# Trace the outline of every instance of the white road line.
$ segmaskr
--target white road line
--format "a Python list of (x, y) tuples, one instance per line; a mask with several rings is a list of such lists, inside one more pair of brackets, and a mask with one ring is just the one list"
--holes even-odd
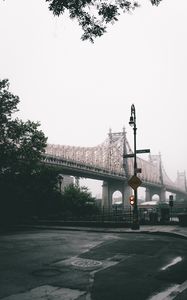
[(172, 262), (167, 265), (161, 268), (161, 270), (165, 270), (171, 266), (176, 264), (181, 261), (182, 261), (182, 257), (178, 256), (180, 257), (177, 257), (171, 261)]

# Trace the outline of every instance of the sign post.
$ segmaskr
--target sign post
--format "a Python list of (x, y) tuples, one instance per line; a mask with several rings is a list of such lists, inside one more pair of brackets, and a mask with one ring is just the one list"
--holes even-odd
[(137, 203), (138, 199), (137, 193), (137, 189), (141, 184), (142, 183), (140, 179), (137, 177), (137, 173), (141, 173), (141, 169), (137, 168), (137, 163), (136, 154), (143, 153), (150, 153), (150, 149), (148, 149), (136, 150), (136, 133), (137, 129), (136, 124), (136, 112), (134, 104), (132, 104), (131, 107), (131, 114), (130, 118), (129, 125), (133, 127), (134, 137), (134, 153), (126, 154), (122, 157), (125, 158), (134, 158), (134, 174), (130, 179), (128, 182), (130, 186), (134, 189), (134, 196), (133, 215), (133, 219), (131, 229), (137, 230), (140, 226), (139, 225), (138, 207)]

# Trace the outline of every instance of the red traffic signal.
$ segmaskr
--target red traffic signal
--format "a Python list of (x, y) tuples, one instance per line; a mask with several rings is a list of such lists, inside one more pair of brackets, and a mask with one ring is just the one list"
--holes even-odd
[(133, 195), (129, 197), (130, 206), (131, 204), (133, 206), (135, 202), (135, 197)]

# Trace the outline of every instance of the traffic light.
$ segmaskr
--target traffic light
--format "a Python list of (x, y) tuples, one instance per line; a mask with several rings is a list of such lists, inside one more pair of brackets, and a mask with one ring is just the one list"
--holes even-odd
[(135, 197), (133, 195), (129, 197), (130, 206), (131, 204), (133, 206), (135, 203)]
[(169, 198), (169, 206), (172, 207), (173, 205), (173, 195), (170, 195)]

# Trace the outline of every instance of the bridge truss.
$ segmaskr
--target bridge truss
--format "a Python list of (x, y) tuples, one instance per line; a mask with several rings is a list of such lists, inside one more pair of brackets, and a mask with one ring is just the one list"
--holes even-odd
[[(58, 161), (73, 162), (83, 168), (87, 167), (104, 171), (112, 175), (114, 174), (122, 176), (127, 179), (133, 175), (134, 169), (133, 158), (123, 159), (124, 154), (131, 154), (133, 152), (126, 137), (125, 128), (123, 131), (113, 133), (110, 129), (108, 136), (104, 142), (94, 147), (82, 147), (63, 145), (48, 144), (46, 148), (45, 156), (44, 160), (46, 161), (50, 159)], [(137, 157), (137, 166), (143, 171), (138, 176), (142, 181), (144, 186), (148, 185), (165, 186), (167, 190), (175, 192), (187, 192), (186, 179), (185, 173), (178, 173), (177, 181), (173, 182), (168, 176), (164, 169), (160, 154), (156, 155), (149, 155), (149, 159), (147, 160)]]

